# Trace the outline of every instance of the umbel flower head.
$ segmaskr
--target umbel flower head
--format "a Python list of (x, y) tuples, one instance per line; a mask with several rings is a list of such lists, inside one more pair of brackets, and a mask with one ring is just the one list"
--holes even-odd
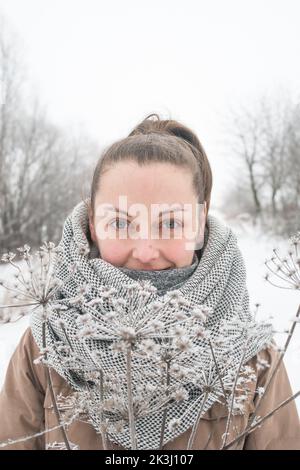
[[(277, 248), (273, 248), (273, 256), (265, 261), (265, 264), (271, 274), (267, 273), (265, 275), (265, 280), (276, 287), (295, 290), (300, 290), (300, 231), (299, 231), (289, 238), (290, 247), (285, 256), (281, 256)], [(272, 280), (276, 278), (276, 283)]]
[[(290, 289), (300, 291), (300, 230), (290, 237), (289, 242), (289, 247), (285, 256), (281, 256), (277, 248), (273, 248), (273, 255), (270, 260), (266, 260), (265, 264), (272, 275), (268, 273), (265, 274), (265, 280), (273, 286), (284, 289)], [(282, 331), (276, 331), (274, 328), (274, 334), (275, 332), (287, 334), (286, 344), (283, 346), (276, 345), (275, 348), (280, 354), (284, 355), (294, 332), (296, 324), (300, 322), (300, 307), (299, 305), (296, 315), (290, 318), (292, 326)]]
[[(186, 384), (191, 383), (194, 358), (198, 356), (199, 342), (205, 338), (205, 322), (213, 310), (205, 305), (192, 306), (178, 290), (169, 291), (162, 301), (151, 300), (151, 294), (156, 292), (156, 288), (148, 281), (136, 281), (122, 286), (127, 293), (123, 297), (119, 296), (117, 289), (107, 286), (97, 286), (96, 290), (80, 286), (72, 298), (64, 298), (65, 307), (71, 307), (73, 311), (61, 310), (59, 315), (51, 315), (49, 320), (59, 338), (67, 338), (76, 351), (63, 349), (59, 361), (79, 376), (82, 383), (89, 383), (90, 390), (84, 389), (87, 394), (86, 402), (91, 414), (94, 427), (100, 431), (104, 420), (109, 419), (111, 423), (127, 425), (134, 420), (164, 410), (174, 402), (184, 402), (190, 398)], [(181, 365), (187, 361), (189, 365), (189, 373)], [(81, 361), (74, 357), (77, 351), (81, 352)], [(177, 363), (180, 367), (176, 375), (173, 371)], [(39, 359), (44, 363), (45, 357)]]
[[(50, 242), (45, 242), (35, 253), (31, 253), (31, 249), (29, 245), (25, 245), (16, 249), (18, 253), (9, 252), (2, 255), (1, 261), (10, 265), (14, 268), (13, 281), (7, 281), (0, 278), (0, 286), (6, 290), (9, 304), (0, 305), (0, 321), (3, 323), (15, 321), (27, 314), (31, 313), (33, 309), (41, 307), (41, 315), (46, 315), (48, 310), (57, 290), (61, 287), (62, 282), (56, 278), (53, 272), (53, 261), (58, 253), (61, 252), (61, 248)], [(11, 309), (15, 309), (18, 313), (17, 319)], [(3, 313), (9, 308), (10, 314)]]
[(187, 351), (194, 346), (192, 341), (204, 337), (204, 323), (212, 310), (205, 306), (190, 307), (188, 302), (178, 290), (170, 291), (165, 297), (164, 301), (149, 301), (151, 294), (157, 290), (149, 281), (135, 281), (124, 286), (128, 293), (127, 299), (117, 297), (116, 289), (103, 286), (98, 291), (99, 297), (90, 299), (88, 292), (84, 292), (67, 301), (70, 305), (79, 307), (76, 322), (78, 331), (77, 336), (82, 339), (89, 340), (108, 340), (112, 342), (111, 349), (114, 353), (125, 351), (128, 346), (132, 346), (135, 353), (141, 355), (150, 355), (159, 351), (157, 347), (159, 342), (161, 352), (168, 350), (170, 354), (175, 350), (183, 352)]
[[(97, 288), (87, 283), (81, 283), (71, 297), (60, 298), (60, 291), (68, 292), (67, 286), (78, 266), (69, 266), (69, 275), (61, 282), (55, 276), (53, 265), (59, 261), (61, 249), (50, 243), (46, 243), (32, 256), (28, 244), (18, 250), (20, 262), (16, 261), (16, 254), (10, 253), (3, 255), (2, 260), (14, 267), (16, 283), (11, 287), (4, 280), (1, 285), (13, 294), (16, 307), (25, 306), (29, 311), (41, 307), (43, 323), (43, 344), (36, 362), (48, 366), (58, 365), (70, 377), (77, 374), (84, 385), (81, 392), (73, 394), (74, 403), (70, 412), (71, 417), (83, 411), (98, 432), (123, 432), (124, 426), (130, 428), (131, 446), (136, 449), (136, 421), (159, 412), (164, 414), (165, 429), (176, 430), (180, 423), (194, 412), (194, 408), (200, 410), (199, 417), (205, 410), (206, 401), (210, 400), (230, 403), (233, 412), (243, 412), (244, 383), (239, 379), (236, 389), (242, 396), (230, 401), (235, 375), (223, 345), (224, 339), (220, 336), (212, 338), (206, 324), (208, 318), (214, 313), (212, 308), (206, 305), (194, 305), (184, 297), (179, 290), (170, 291), (161, 300), (150, 301), (157, 289), (148, 281), (135, 281), (123, 286), (128, 294), (121, 297), (116, 288), (103, 285)], [(254, 325), (234, 322), (228, 326), (229, 332), (247, 334), (254, 329)], [(183, 409), (181, 416), (170, 420), (165, 417), (172, 404)], [(55, 330), (56, 336), (50, 336)]]

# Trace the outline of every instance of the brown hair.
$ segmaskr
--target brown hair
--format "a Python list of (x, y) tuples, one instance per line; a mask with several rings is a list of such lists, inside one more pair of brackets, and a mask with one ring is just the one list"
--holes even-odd
[[(115, 163), (120, 161), (129, 160), (135, 161), (140, 165), (155, 162), (166, 162), (179, 166), (183, 166), (190, 169), (193, 176), (193, 185), (198, 198), (199, 203), (206, 201), (207, 212), (209, 208), (212, 186), (212, 174), (210, 165), (205, 151), (196, 135), (187, 127), (175, 120), (161, 120), (158, 114), (150, 114), (130, 132), (129, 136), (117, 141), (107, 148), (102, 154), (95, 168), (92, 182), (90, 198), (90, 208), (93, 214), (96, 193), (99, 188), (101, 175)], [(150, 118), (154, 116), (156, 120)]]

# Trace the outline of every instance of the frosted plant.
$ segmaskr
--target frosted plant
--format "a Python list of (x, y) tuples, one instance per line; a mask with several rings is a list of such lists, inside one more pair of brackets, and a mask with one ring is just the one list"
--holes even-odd
[[(265, 276), (265, 280), (275, 287), (286, 289), (300, 290), (300, 232), (298, 232), (290, 238), (289, 242), (293, 249), (288, 249), (286, 256), (280, 256), (276, 248), (273, 249), (274, 256), (270, 260), (266, 260), (265, 264), (273, 276), (269, 276), (268, 272)], [(290, 328), (284, 331), (287, 335), (286, 342), (282, 348), (277, 348), (280, 353), (280, 363), (284, 356), (292, 338), (296, 325), (296, 324), (300, 322), (300, 302), (296, 315), (289, 320), (293, 323)], [(276, 284), (274, 283), (273, 278), (279, 279), (280, 283)]]
[[(273, 256), (264, 262), (268, 270), (264, 277), (265, 281), (278, 288), (285, 289), (300, 290), (300, 231), (290, 237), (288, 250), (285, 256), (280, 255), (278, 248), (273, 248)], [(263, 417), (256, 415), (263, 400), (268, 397), (268, 391), (284, 357), (295, 331), (296, 326), (300, 321), (300, 303), (296, 313), (290, 320), (292, 323), (291, 327), (284, 331), (287, 335), (285, 343), (283, 347), (273, 346), (279, 353), (279, 358), (264, 388), (260, 387), (255, 391), (258, 397), (256, 405), (245, 430), (228, 444), (223, 447), (228, 450), (230, 447), (256, 428), (261, 426), (264, 420), (269, 418), (277, 411), (291, 401), (296, 399), (300, 394), (300, 390), (279, 405), (266, 416)], [(258, 355), (257, 366), (257, 371), (266, 369), (270, 367), (268, 363)]]
[[(9, 298), (13, 304), (0, 305), (0, 310), (15, 309), (19, 312), (16, 319), (13, 311), (10, 313), (1, 313), (0, 320), (3, 323), (15, 321), (24, 316), (31, 313), (33, 309), (41, 307), (41, 315), (46, 315), (48, 307), (56, 292), (61, 287), (62, 282), (55, 278), (52, 271), (52, 262), (55, 255), (60, 252), (60, 248), (51, 242), (45, 242), (33, 255), (29, 246), (25, 244), (23, 247), (17, 248), (18, 254), (9, 252), (2, 255), (1, 261), (10, 265), (14, 268), (14, 283), (0, 279), (0, 284), (9, 294)], [(70, 267), (70, 275), (73, 271), (73, 267)]]
[[(62, 282), (55, 277), (53, 273), (53, 258), (62, 250), (52, 242), (45, 242), (33, 255), (30, 247), (26, 243), (23, 247), (17, 248), (19, 259), (15, 253), (9, 252), (2, 255), (1, 261), (10, 264), (14, 269), (14, 281), (12, 284), (1, 279), (0, 284), (9, 294), (9, 298), (14, 302), (12, 304), (0, 305), (0, 323), (14, 322), (26, 315), (32, 313), (35, 309), (39, 309), (39, 313), (45, 324), (47, 317), (54, 305), (50, 306), (58, 289), (62, 286)], [(51, 395), (54, 402), (54, 406), (58, 421), (64, 436), (64, 441), (67, 449), (71, 449), (60, 416), (55, 399), (50, 370), (47, 367), (47, 376)], [(44, 343), (39, 360), (47, 363), (47, 355), (49, 351)], [(69, 266), (70, 277), (74, 271), (74, 266)], [(18, 313), (17, 319), (15, 316), (14, 308)], [(12, 310), (6, 314), (7, 309)]]
[[(102, 371), (102, 383), (94, 379), (94, 386), (102, 391), (103, 401), (95, 407), (98, 396), (93, 390), (86, 402), (92, 401), (90, 409), (97, 407), (101, 415), (109, 413), (111, 420), (121, 425), (127, 422), (130, 428), (132, 448), (136, 448), (136, 440), (135, 423), (137, 419), (164, 409), (173, 402), (188, 399), (189, 395), (185, 389), (186, 375), (181, 375), (181, 381), (175, 384), (170, 384), (170, 368), (176, 362), (187, 362), (188, 358), (198, 357), (199, 347), (194, 343), (197, 338), (204, 337), (204, 323), (210, 311), (207, 307), (191, 309), (188, 315), (179, 309), (182, 305), (188, 306), (186, 300), (176, 291), (170, 292), (164, 303), (156, 301), (147, 305), (148, 295), (156, 289), (148, 282), (134, 283), (127, 286), (130, 293), (139, 291), (139, 308), (134, 310), (129, 295), (129, 301), (115, 297), (115, 290), (105, 288), (101, 292), (111, 309), (104, 308), (104, 298), (85, 300), (86, 290), (71, 301), (72, 305), (81, 305), (87, 313), (78, 315), (76, 322), (78, 329), (77, 337), (94, 363), (95, 370)], [(92, 341), (102, 340), (111, 341), (110, 356), (115, 355), (117, 359), (117, 364), (123, 363), (124, 367), (115, 367), (112, 361), (110, 374), (103, 373), (103, 351), (90, 351), (88, 344)], [(165, 413), (164, 415), (163, 430), (165, 425)], [(146, 312), (141, 309), (148, 307)], [(99, 312), (104, 313), (99, 317)]]
[[(99, 290), (99, 297), (89, 298), (89, 285), (81, 285), (75, 297), (67, 299), (67, 303), (56, 298), (56, 291), (64, 286), (53, 276), (51, 259), (59, 250), (51, 243), (45, 245), (34, 255), (30, 254), (30, 249), (27, 245), (18, 250), (22, 259), (26, 262), (27, 271), (23, 272), (18, 264), (14, 261), (15, 255), (11, 253), (4, 255), (2, 260), (9, 263), (17, 270), (16, 279), (19, 283), (10, 287), (7, 282), (2, 282), (3, 287), (14, 293), (14, 299), (22, 302), (23, 307), (40, 308), (45, 324), (53, 311), (60, 312), (55, 324), (63, 330), (68, 338), (67, 327), (63, 314), (71, 307), (85, 308), (89, 313), (78, 314), (76, 318), (78, 340), (84, 347), (94, 365), (94, 369), (86, 379), (86, 388), (80, 393), (74, 391), (72, 405), (68, 413), (64, 412), (63, 420), (59, 411), (59, 403), (51, 387), (54, 407), (60, 424), (63, 428), (82, 412), (101, 434), (104, 442), (110, 430), (121, 431), (125, 423), (129, 423), (131, 434), (132, 448), (136, 447), (135, 423), (137, 419), (160, 410), (165, 414), (160, 438), (163, 439), (167, 407), (174, 402), (188, 401), (189, 395), (186, 386), (194, 381), (207, 387), (201, 368), (197, 368), (199, 348), (195, 342), (206, 337), (205, 322), (212, 310), (205, 306), (199, 306), (188, 309), (188, 303), (178, 291), (169, 292), (164, 303), (158, 301), (147, 304), (150, 294), (156, 290), (148, 281), (130, 283), (127, 287), (130, 300), (116, 297), (116, 289), (105, 287)], [(95, 351), (91, 352), (86, 345), (91, 340), (103, 340), (111, 340), (111, 354), (124, 357), (124, 374), (104, 374), (100, 354)], [(84, 365), (84, 360), (71, 348), (71, 342), (57, 341), (55, 346), (65, 367), (80, 370)], [(34, 362), (43, 364), (48, 368), (50, 387), (51, 380), (48, 356), (52, 349), (45, 343), (40, 350), (40, 355)], [(147, 365), (151, 361), (155, 366), (156, 373), (152, 378)], [(69, 449), (73, 448), (64, 431), (64, 446)], [(90, 418), (96, 409), (101, 419), (96, 421)], [(138, 291), (139, 299), (138, 307), (131, 302)], [(145, 368), (134, 369), (135, 362), (141, 365), (144, 358)], [(76, 267), (71, 267), (70, 276), (76, 271)], [(100, 401), (96, 390), (102, 390)], [(110, 305), (110, 309), (105, 308), (104, 302)], [(126, 394), (120, 394), (121, 389), (126, 390)], [(34, 259), (38, 261), (33, 269)], [(19, 302), (13, 305), (20, 307)]]
[[(169, 368), (176, 361), (184, 362), (189, 354), (197, 356), (197, 348), (193, 341), (205, 336), (204, 325), (207, 315), (212, 312), (205, 306), (190, 309), (189, 316), (180, 308), (189, 304), (177, 291), (170, 292), (165, 303), (156, 301), (148, 305), (148, 315), (143, 309), (147, 304), (150, 294), (156, 290), (148, 281), (130, 283), (127, 287), (130, 301), (116, 297), (116, 289), (104, 287), (99, 290), (99, 296), (89, 300), (89, 285), (81, 285), (75, 297), (67, 299), (67, 305), (56, 298), (57, 291), (64, 286), (54, 276), (51, 263), (52, 258), (60, 250), (51, 243), (46, 243), (33, 256), (28, 245), (18, 249), (21, 260), (26, 262), (25, 270), (15, 263), (15, 253), (3, 254), (2, 261), (9, 263), (16, 269), (15, 282), (12, 286), (3, 281), (2, 286), (13, 294), (16, 304), (0, 306), (3, 308), (22, 307), (28, 308), (27, 313), (39, 307), (45, 324), (52, 311), (60, 312), (56, 324), (67, 334), (63, 313), (71, 307), (85, 307), (89, 313), (78, 314), (76, 321), (78, 329), (77, 338), (90, 354), (86, 345), (90, 339), (96, 340), (104, 338), (112, 341), (111, 353), (124, 356), (126, 366), (124, 375), (104, 374), (100, 358), (95, 351), (91, 356), (95, 369), (86, 382), (86, 389), (74, 404), (75, 415), (84, 408), (88, 416), (91, 410), (97, 409), (101, 418), (98, 428), (102, 434), (110, 429), (110, 424), (116, 429), (122, 429), (124, 422), (129, 422), (132, 438), (132, 447), (136, 447), (135, 426), (135, 419), (165, 408), (173, 402), (186, 400), (189, 396), (178, 376), (176, 385), (169, 383)], [(65, 367), (80, 369), (85, 361), (72, 350), (71, 343), (58, 341), (55, 346)], [(147, 376), (147, 384), (140, 371), (133, 376), (133, 362), (144, 358), (156, 363), (161, 379), (165, 383), (164, 394), (155, 376), (152, 382), (147, 370), (143, 371)], [(33, 361), (48, 366), (48, 356), (51, 351), (49, 345), (44, 344), (40, 351), (40, 356)], [(60, 425), (64, 425), (59, 412), (59, 405), (51, 387), (54, 406)], [(139, 298), (138, 307), (132, 305), (133, 295), (138, 292)], [(119, 392), (126, 382), (127, 395), (120, 396)], [(102, 390), (102, 400), (100, 404), (96, 392), (97, 388)], [(64, 446), (71, 448), (65, 433)], [(111, 304), (109, 310), (104, 308), (104, 302)], [(76, 271), (76, 267), (72, 266), (70, 276)], [(187, 380), (186, 374), (181, 374), (183, 382)], [(111, 423), (103, 415), (110, 415)], [(8, 321), (13, 319), (6, 316), (3, 320)], [(51, 377), (49, 371), (49, 380), (51, 386)], [(104, 314), (99, 317), (99, 311)]]
[[(43, 321), (44, 332), (51, 316), (55, 313), (54, 327), (64, 332), (64, 340), (56, 340), (55, 348), (63, 367), (79, 373), (86, 368), (81, 391), (72, 391), (68, 397), (54, 396), (51, 378), (51, 346), (45, 340), (35, 363), (41, 363), (46, 367), (54, 410), (64, 438), (63, 442), (51, 443), (52, 448), (77, 449), (67, 436), (68, 426), (79, 418), (93, 425), (96, 431), (101, 434), (103, 446), (107, 448), (108, 437), (113, 433), (122, 433), (127, 425), (130, 431), (131, 449), (137, 449), (137, 438), (136, 421), (158, 412), (162, 412), (162, 425), (160, 433), (160, 447), (163, 446), (165, 430), (176, 430), (185, 416), (171, 418), (167, 423), (167, 410), (175, 403), (188, 402), (192, 392), (196, 397), (190, 406), (197, 409), (196, 417), (188, 443), (188, 449), (192, 449), (198, 425), (210, 402), (220, 403), (228, 409), (228, 415), (222, 446), (225, 450), (242, 437), (262, 424), (267, 417), (257, 416), (256, 411), (260, 402), (266, 395), (273, 375), (265, 388), (259, 387), (254, 390), (260, 400), (244, 432), (235, 428), (236, 436), (233, 441), (227, 443), (231, 423), (234, 415), (245, 413), (245, 408), (256, 374), (252, 368), (243, 364), (248, 343), (259, 334), (259, 328), (253, 320), (246, 321), (237, 314), (234, 319), (222, 321), (219, 335), (212, 335), (207, 325), (207, 320), (214, 311), (206, 305), (190, 305), (178, 290), (168, 292), (163, 301), (148, 301), (156, 289), (149, 281), (132, 282), (125, 286), (129, 295), (122, 299), (114, 287), (100, 286), (96, 296), (91, 295), (91, 287), (87, 284), (80, 286), (73, 297), (60, 299), (57, 294), (78, 270), (76, 265), (69, 266), (69, 277), (62, 282), (55, 277), (52, 267), (52, 261), (61, 250), (52, 243), (45, 243), (34, 255), (30, 253), (30, 247), (26, 245), (18, 250), (23, 266), (16, 262), (16, 255), (12, 253), (3, 254), (2, 261), (11, 264), (16, 271), (12, 285), (2, 279), (0, 284), (10, 293), (14, 303), (0, 306), (3, 310), (14, 307), (28, 309), (19, 314), (19, 318), (39, 308)], [(292, 241), (296, 253), (289, 251), (289, 258), (280, 259), (276, 250), (271, 262), (277, 266), (274, 273), (287, 283), (289, 287), (299, 289), (299, 257), (298, 252), (299, 238), (295, 236)], [(76, 339), (85, 354), (84, 358), (74, 349), (69, 336), (67, 316), (70, 309), (75, 309)], [(106, 369), (102, 351), (89, 347), (102, 341), (107, 341), (107, 354), (124, 367)], [(245, 346), (238, 365), (232, 363), (234, 337), (243, 339)], [(291, 327), (284, 353), (292, 335), (300, 313), (299, 309)], [(257, 370), (268, 368), (269, 364), (258, 356)], [(4, 314), (1, 322), (15, 321), (14, 315)], [(62, 401), (64, 412), (60, 412)], [(189, 407), (184, 413), (191, 412)]]
[[(273, 248), (273, 255), (270, 259), (265, 261), (265, 265), (272, 274), (266, 273), (265, 280), (276, 287), (280, 288), (300, 290), (300, 232), (290, 238), (289, 242), (291, 246), (288, 250), (286, 256), (280, 256), (277, 248)], [(281, 281), (278, 285), (274, 283), (273, 278), (277, 278)]]

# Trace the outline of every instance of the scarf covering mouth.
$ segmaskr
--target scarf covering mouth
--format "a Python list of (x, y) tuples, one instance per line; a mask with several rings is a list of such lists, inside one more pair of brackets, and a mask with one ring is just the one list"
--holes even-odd
[[(137, 283), (123, 270), (95, 256), (96, 252), (90, 238), (87, 206), (86, 201), (78, 203), (66, 220), (59, 246), (61, 250), (55, 262), (54, 269), (56, 276), (62, 283), (56, 296), (57, 300), (65, 305), (65, 310), (52, 309), (48, 312), (46, 322), (37, 310), (32, 313), (30, 323), (34, 339), (41, 350), (46, 339), (48, 365), (54, 368), (74, 390), (79, 392), (85, 390), (91, 371), (95, 371), (95, 356), (104, 374), (123, 377), (126, 364), (123, 354), (113, 354), (109, 346), (117, 339), (110, 333), (80, 341), (77, 335), (81, 327), (77, 320), (84, 314), (90, 314), (96, 323), (101, 321), (105, 312), (111, 312), (112, 307), (105, 295), (109, 289), (113, 288), (117, 298), (130, 302), (132, 308), (130, 314), (123, 312), (121, 322), (134, 328), (151, 310), (152, 303), (168, 301), (171, 289), (160, 295), (157, 291), (152, 291), (144, 308), (138, 309), (141, 294), (138, 288), (133, 290), (129, 301), (128, 284)], [(273, 334), (272, 325), (256, 322), (250, 310), (245, 265), (234, 232), (214, 216), (208, 214), (207, 219), (204, 245), (199, 262), (193, 261), (193, 269), (188, 278), (180, 283), (181, 287), (175, 290), (187, 301), (179, 309), (187, 316), (193, 307), (206, 308), (209, 314), (205, 322), (205, 329), (209, 334), (210, 342), (216, 345), (215, 352), (218, 358), (230, 355), (230, 371), (223, 378), (224, 384), (229, 383), (233, 368), (236, 370), (265, 348), (272, 344)], [(216, 367), (212, 366), (211, 351), (206, 337), (198, 339), (195, 344), (198, 349), (181, 364), (188, 366), (197, 364), (197, 377), (204, 377), (202, 384), (198, 384), (188, 376), (181, 382), (188, 393), (188, 397), (180, 401), (174, 401), (168, 405), (165, 419), (165, 423), (176, 422), (176, 426), (165, 426), (163, 445), (180, 435), (193, 426), (200, 409), (204, 414), (220, 397), (222, 390), (211, 392), (203, 403), (204, 387), (208, 377), (213, 384), (219, 383)], [(160, 432), (163, 420), (163, 411), (159, 409), (136, 419), (137, 449), (160, 449)], [(150, 357), (132, 360), (132, 378), (134, 387), (150, 385), (164, 394), (165, 387), (158, 372), (157, 363)], [(109, 439), (130, 450), (131, 446), (130, 430), (127, 422), (121, 432), (108, 432)], [(66, 366), (65, 356), (58, 346), (69, 345), (80, 360), (80, 364)], [(89, 287), (84, 304), (76, 305), (72, 302), (83, 285)], [(101, 422), (96, 410), (89, 413), (90, 421), (99, 433)], [(119, 397), (127, 397), (127, 384), (121, 382), (118, 386)], [(97, 304), (92, 308), (86, 304), (103, 295), (104, 299), (100, 308)], [(168, 318), (167, 336), (171, 328), (179, 324), (178, 319)], [(218, 339), (224, 332), (224, 321), (227, 326), (225, 344), (218, 344)], [(96, 389), (94, 395), (96, 405), (104, 399)], [(251, 340), (245, 340), (245, 325), (251, 329)], [(170, 385), (179, 381), (170, 376)], [(147, 372), (143, 378), (141, 370)]]
[[(198, 257), (201, 253), (197, 256), (195, 251), (192, 262), (190, 265), (178, 268), (169, 268), (165, 270), (146, 270), (132, 269), (125, 267), (118, 267), (119, 270), (127, 275), (132, 279), (137, 280), (149, 281), (157, 290), (157, 294), (161, 296), (169, 290), (177, 289), (183, 285), (186, 280), (190, 277), (197, 267), (199, 261)], [(100, 252), (99, 255), (100, 258)]]

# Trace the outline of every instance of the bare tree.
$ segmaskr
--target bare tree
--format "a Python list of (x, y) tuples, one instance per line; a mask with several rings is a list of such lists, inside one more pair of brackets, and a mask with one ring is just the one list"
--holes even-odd
[(291, 121), (291, 107), (289, 102), (285, 101), (275, 101), (269, 104), (266, 100), (262, 100), (261, 105), (261, 123), (263, 139), (262, 142), (262, 162), (265, 184), (269, 191), (269, 204), (274, 218), (278, 213), (277, 201), (280, 191), (284, 191), (285, 182), (288, 176), (289, 170), (288, 161), (289, 157), (288, 152), (288, 142), (290, 137)]
[(3, 250), (17, 247), (27, 240), (35, 247), (47, 239), (58, 240), (64, 219), (73, 206), (81, 199), (80, 189), (93, 158), (97, 153), (97, 147), (91, 140), (80, 135), (77, 139), (73, 139), (60, 129), (49, 122), (37, 99), (25, 101), (23, 88), (25, 81), (23, 67), (19, 59), (17, 41), (9, 32), (2, 18), (0, 33), (0, 76), (3, 86), (4, 103), (0, 109), (0, 245)]
[(261, 136), (262, 130), (260, 124), (259, 116), (253, 115), (247, 109), (243, 109), (240, 113), (236, 112), (232, 120), (232, 146), (235, 154), (243, 161), (247, 176), (249, 188), (252, 195), (254, 210), (256, 216), (262, 211), (262, 205), (260, 191), (263, 184), (263, 179), (261, 175)]
[(299, 107), (294, 104), (285, 95), (278, 98), (274, 99), (262, 97), (255, 109), (250, 110), (243, 108), (235, 113), (231, 121), (232, 137), (230, 145), (232, 153), (238, 156), (242, 164), (243, 174), (247, 179), (247, 183), (252, 196), (252, 202), (249, 206), (249, 197), (241, 191), (240, 181), (242, 176), (239, 172), (236, 179), (236, 183), (227, 196), (224, 208), (226, 212), (230, 197), (239, 194), (236, 204), (242, 213), (246, 210), (256, 220), (258, 216), (265, 228), (275, 229), (278, 234), (288, 234), (293, 231), (299, 229), (300, 219), (299, 211), (300, 199), (300, 116)]
[[(286, 197), (283, 201), (283, 206), (286, 210), (290, 204), (298, 216), (300, 211), (300, 106), (298, 105), (294, 107), (291, 119), (291, 123), (289, 129), (287, 147), (288, 155), (287, 166), (286, 193)], [(298, 219), (298, 223), (300, 224), (299, 217)]]

